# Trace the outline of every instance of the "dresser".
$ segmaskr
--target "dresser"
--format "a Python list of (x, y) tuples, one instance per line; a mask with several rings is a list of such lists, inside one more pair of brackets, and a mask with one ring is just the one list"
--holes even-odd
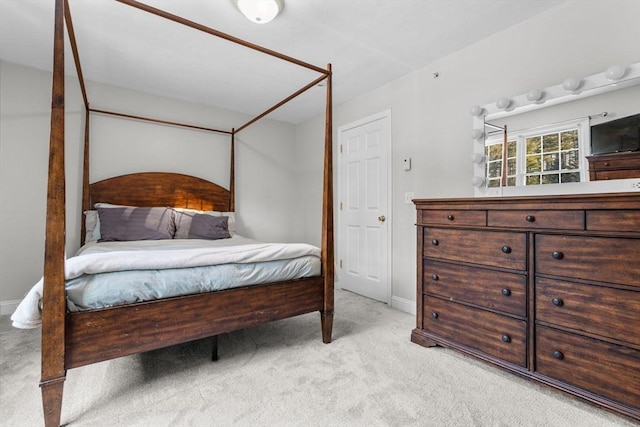
[(563, 196), (443, 199), (418, 199), (414, 201), (417, 209), (417, 324), (411, 335), (411, 341), (426, 347), (439, 345), (457, 350), (522, 376), (545, 384), (636, 420), (640, 420), (640, 193)]
[(640, 151), (630, 152), (616, 153), (587, 156), (589, 167), (590, 181), (600, 180), (620, 179), (631, 178), (640, 178)]

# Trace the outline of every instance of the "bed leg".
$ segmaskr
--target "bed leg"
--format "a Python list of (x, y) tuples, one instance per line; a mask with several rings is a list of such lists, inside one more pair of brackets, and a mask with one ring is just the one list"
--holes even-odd
[(323, 343), (331, 343), (332, 338), (333, 316), (333, 312), (327, 312), (321, 311), (321, 319), (322, 333)]
[(65, 377), (61, 377), (40, 383), (42, 395), (45, 427), (56, 427), (60, 426), (61, 412), (63, 392)]
[(212, 337), (212, 361), (217, 361), (218, 359), (218, 335), (216, 335)]

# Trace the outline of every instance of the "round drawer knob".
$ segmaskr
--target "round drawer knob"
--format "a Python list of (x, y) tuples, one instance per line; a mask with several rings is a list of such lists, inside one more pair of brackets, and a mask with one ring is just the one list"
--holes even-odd
[(436, 281), (439, 280), (439, 276), (436, 274), (432, 274), (431, 276), (432, 280)]
[(511, 293), (510, 289), (506, 288), (503, 288), (501, 291), (502, 295), (506, 296), (510, 296), (511, 294)]
[(558, 307), (562, 307), (564, 304), (563, 300), (559, 298), (553, 298), (552, 301), (553, 305), (557, 306)]
[(433, 312), (432, 311), (431, 316), (433, 319), (438, 319), (439, 316), (437, 312)]
[(535, 216), (529, 215), (527, 215), (525, 219), (526, 219), (527, 222), (535, 222)]
[(561, 360), (565, 357), (564, 356), (562, 352), (558, 350), (554, 350), (552, 354), (552, 356), (556, 359)]
[(440, 242), (436, 239), (434, 239), (431, 241), (432, 245), (437, 246), (439, 243)]
[(557, 260), (560, 260), (564, 258), (564, 254), (561, 252), (559, 251), (555, 251), (552, 253), (552, 257)]
[(454, 220), (454, 216), (450, 214), (448, 216), (447, 214), (447, 218), (449, 221), (453, 221)]
[(507, 254), (511, 253), (512, 249), (508, 246), (503, 246), (502, 248), (502, 252), (506, 254)]
[(504, 334), (501, 338), (503, 342), (508, 343), (512, 342), (511, 341), (511, 339), (509, 335)]

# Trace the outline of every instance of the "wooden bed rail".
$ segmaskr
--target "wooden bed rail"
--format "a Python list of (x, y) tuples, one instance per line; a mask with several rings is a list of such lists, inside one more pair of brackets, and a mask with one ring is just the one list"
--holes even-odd
[(188, 124), (178, 122), (152, 118), (141, 116), (129, 114), (121, 113), (98, 109), (89, 108), (90, 112), (130, 119), (155, 123), (185, 128), (195, 130), (200, 130), (205, 131), (225, 134), (229, 135), (233, 132), (230, 131)]
[(278, 108), (287, 103), (308, 90), (313, 87), (316, 86), (324, 80), (329, 78), (327, 77), (331, 75), (323, 75), (308, 84), (283, 100), (276, 104), (238, 128), (235, 132), (239, 132), (252, 124), (266, 116)]
[(84, 104), (86, 110), (89, 110), (89, 103), (81, 65), (78, 50), (70, 9), (68, 4), (68, 0), (64, 0), (64, 19), (66, 26), (75, 65), (77, 73)]
[(117, 1), (172, 21), (232, 42), (277, 58), (291, 63), (323, 74), (328, 73), (324, 69), (264, 47), (246, 41), (228, 34), (183, 18), (145, 4), (132, 0), (115, 0)]

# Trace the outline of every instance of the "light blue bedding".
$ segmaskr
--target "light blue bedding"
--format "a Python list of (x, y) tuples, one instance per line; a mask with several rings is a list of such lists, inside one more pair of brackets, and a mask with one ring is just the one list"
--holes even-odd
[[(290, 280), (320, 275), (320, 259), (316, 256), (305, 255), (295, 258), (246, 264), (242, 263), (231, 263), (209, 266), (163, 269), (152, 269), (86, 274), (67, 281), (67, 300), (69, 311), (80, 311), (191, 294), (220, 290), (242, 286)], [(237, 235), (229, 239), (211, 241), (197, 240), (187, 240), (93, 243), (85, 246), (77, 253), (83, 255), (116, 251), (159, 251), (200, 248), (213, 246), (215, 247), (253, 244), (257, 242)]]

